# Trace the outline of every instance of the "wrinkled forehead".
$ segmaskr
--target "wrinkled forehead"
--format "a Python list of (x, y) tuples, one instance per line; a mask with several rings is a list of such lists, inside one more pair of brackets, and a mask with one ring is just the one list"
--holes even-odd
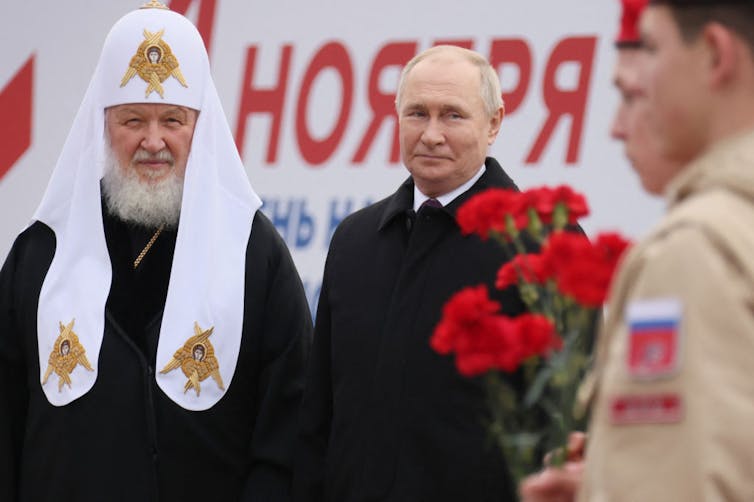
[(94, 78), (98, 87), (101, 106), (105, 108), (128, 103), (141, 103), (177, 105), (197, 110), (201, 109), (205, 81), (209, 76), (209, 66), (206, 51), (200, 35), (192, 23), (179, 14), (166, 9), (139, 9), (128, 14), (115, 23), (106, 39)]

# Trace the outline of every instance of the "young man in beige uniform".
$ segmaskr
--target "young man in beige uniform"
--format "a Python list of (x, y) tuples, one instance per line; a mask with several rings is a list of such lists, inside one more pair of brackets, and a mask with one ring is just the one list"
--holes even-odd
[[(749, 1), (653, 0), (642, 19), (641, 38), (645, 51), (638, 65), (642, 70), (639, 87), (628, 98), (642, 102), (645, 125), (633, 125), (634, 131), (651, 129), (665, 160), (646, 171), (636, 166), (647, 191), (665, 193), (669, 212), (647, 239), (633, 249), (622, 266), (612, 292), (607, 323), (599, 344), (591, 394), (593, 407), (588, 452), (580, 499), (590, 501), (679, 501), (754, 500), (754, 435), (748, 422), (754, 408), (754, 382), (749, 375), (754, 358), (754, 316), (751, 309), (754, 288), (754, 140), (754, 2)], [(581, 476), (578, 461), (564, 471), (549, 470), (521, 486), (526, 501), (570, 500)], [(636, 164), (636, 136), (625, 138), (628, 157)]]
[(645, 52), (640, 79), (650, 108), (646, 125), (652, 129), (663, 155), (682, 166), (668, 176), (662, 188), (668, 204), (668, 213), (647, 238), (633, 249), (623, 264), (612, 291), (606, 326), (598, 347), (589, 442), (581, 501), (754, 501), (754, 378), (750, 375), (754, 362), (754, 123), (754, 1), (652, 0), (640, 19), (640, 35)]
[[(621, 98), (614, 116), (610, 132), (613, 138), (623, 142), (626, 154), (646, 191), (658, 195), (664, 182), (662, 173), (673, 171), (675, 163), (668, 161), (660, 156), (658, 147), (646, 125), (647, 106), (646, 99), (637, 99), (642, 93), (639, 83), (639, 66), (642, 55), (638, 30), (638, 18), (649, 0), (621, 0), (622, 11), (619, 28), (615, 41), (617, 55), (613, 73), (613, 83)], [(562, 468), (547, 468), (535, 475), (529, 476), (520, 487), (523, 502), (562, 502), (574, 500), (582, 480), (584, 467), (585, 433), (576, 432), (571, 435), (568, 447), (568, 460)]]

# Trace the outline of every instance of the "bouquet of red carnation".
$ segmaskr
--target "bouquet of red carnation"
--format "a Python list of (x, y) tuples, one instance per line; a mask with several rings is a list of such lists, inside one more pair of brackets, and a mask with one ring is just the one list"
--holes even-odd
[[(543, 451), (555, 451), (552, 464), (560, 465), (569, 432), (583, 425), (583, 416), (574, 410), (577, 389), (588, 365), (597, 319), (618, 261), (629, 242), (614, 233), (599, 234), (592, 242), (577, 226), (578, 219), (589, 214), (585, 198), (564, 185), (554, 188), (542, 187), (521, 192), (499, 189), (490, 189), (471, 198), (458, 210), (457, 219), (463, 234), (475, 234), (484, 239), (492, 238), (499, 242), (508, 258), (498, 271), (496, 285), (500, 290), (517, 285), (529, 312), (513, 318), (501, 314), (501, 304), (491, 299), (485, 285), (466, 288), (456, 293), (444, 306), (442, 318), (431, 339), (432, 348), (440, 354), (454, 354), (458, 372), (467, 377), (485, 375), (491, 412), (490, 431), (504, 452), (514, 479), (518, 480), (539, 468)], [(517, 392), (501, 372), (523, 380), (524, 392)], [(532, 254), (526, 251), (525, 239), (535, 241), (541, 251)]]

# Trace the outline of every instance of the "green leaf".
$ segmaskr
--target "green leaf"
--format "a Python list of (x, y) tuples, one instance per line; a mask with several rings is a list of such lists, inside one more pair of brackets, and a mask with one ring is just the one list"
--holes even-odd
[(529, 408), (531, 407), (540, 400), (552, 375), (553, 369), (550, 365), (542, 367), (532, 382), (527, 391), (524, 398), (524, 403), (525, 407)]

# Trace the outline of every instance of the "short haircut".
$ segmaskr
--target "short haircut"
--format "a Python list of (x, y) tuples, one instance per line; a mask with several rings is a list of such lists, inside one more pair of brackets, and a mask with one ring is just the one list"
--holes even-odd
[(396, 95), (396, 109), (399, 110), (406, 79), (408, 75), (418, 63), (435, 55), (447, 51), (454, 51), (466, 60), (479, 68), (480, 74), (480, 95), (484, 104), (485, 109), (490, 117), (503, 105), (500, 82), (496, 71), (483, 56), (476, 52), (460, 47), (448, 45), (437, 45), (420, 53), (410, 60), (403, 69), (400, 78)]
[(652, 0), (650, 5), (663, 5), (670, 8), (672, 15), (678, 26), (682, 37), (686, 43), (694, 42), (701, 33), (705, 25), (711, 22), (716, 22), (731, 30), (746, 43), (754, 57), (754, 2), (748, 1), (697, 2), (673, 0)]

